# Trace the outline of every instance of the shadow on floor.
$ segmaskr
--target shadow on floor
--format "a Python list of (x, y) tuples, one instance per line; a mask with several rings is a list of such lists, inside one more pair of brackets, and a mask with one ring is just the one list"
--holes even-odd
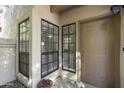
[[(79, 88), (79, 85), (78, 87), (76, 83), (76, 82), (68, 80), (69, 79), (64, 79), (60, 77), (58, 77), (54, 80), (54, 84), (53, 88)], [(4, 85), (0, 86), (0, 88), (26, 88), (23, 84), (16, 80), (13, 81), (8, 83)], [(89, 84), (85, 83), (82, 82), (83, 87), (80, 87), (81, 88), (98, 88)]]
[(56, 80), (54, 82), (58, 89), (59, 88), (78, 88), (75, 82), (71, 81), (67, 79), (63, 79), (60, 77), (56, 78)]
[(0, 88), (26, 88), (23, 84), (16, 80), (13, 81), (8, 83), (7, 83), (4, 85), (0, 86)]
[(84, 88), (99, 88), (95, 86), (87, 83), (83, 82), (84, 86)]

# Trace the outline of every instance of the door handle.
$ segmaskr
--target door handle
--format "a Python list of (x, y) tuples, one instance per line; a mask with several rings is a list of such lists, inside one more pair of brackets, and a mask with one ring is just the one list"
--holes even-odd
[(81, 58), (83, 55), (84, 54), (81, 54)]

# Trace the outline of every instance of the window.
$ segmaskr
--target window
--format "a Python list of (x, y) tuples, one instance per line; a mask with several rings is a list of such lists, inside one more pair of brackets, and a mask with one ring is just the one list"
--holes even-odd
[(29, 25), (29, 18), (25, 20), (20, 23), (19, 24), (19, 42), (18, 40), (19, 46), (19, 72), (23, 74), (24, 76), (29, 77), (29, 32), (30, 34)]
[(62, 69), (65, 70), (72, 72), (76, 72), (76, 33), (75, 29), (76, 31), (76, 27), (75, 23), (71, 23), (73, 24), (67, 24), (69, 25), (62, 26), (62, 59), (63, 63), (62, 61), (63, 65), (62, 63)]
[(59, 48), (58, 50), (59, 46), (59, 37), (58, 37), (59, 35), (58, 30), (59, 32), (59, 27), (43, 19), (41, 21), (41, 77), (43, 77), (51, 73), (59, 68)]

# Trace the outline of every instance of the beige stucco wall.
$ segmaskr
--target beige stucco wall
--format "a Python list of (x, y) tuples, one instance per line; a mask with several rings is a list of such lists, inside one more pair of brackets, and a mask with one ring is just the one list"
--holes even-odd
[(120, 71), (121, 83), (121, 87), (124, 87), (124, 50), (123, 52), (124, 44), (124, 8), (121, 12), (121, 37), (120, 50)]
[(62, 71), (62, 76), (67, 77), (67, 78), (80, 81), (81, 79), (81, 60), (80, 45), (80, 21), (86, 20), (89, 19), (96, 18), (102, 16), (108, 15), (111, 14), (110, 7), (111, 6), (103, 6), (105, 5), (101, 6), (93, 6), (89, 5), (91, 6), (81, 6), (76, 8), (69, 11), (65, 11), (67, 12), (61, 14), (60, 17), (60, 26), (71, 23), (76, 22), (76, 74), (71, 73), (66, 71)]
[[(59, 26), (59, 18), (58, 14), (54, 13), (51, 13), (50, 10), (50, 6), (48, 5), (43, 5), (39, 6), (34, 6), (32, 10), (32, 74), (33, 72), (32, 77), (33, 82), (32, 87), (36, 87), (37, 83), (41, 80), (41, 18), (45, 19), (46, 20)], [(48, 78), (54, 80), (59, 74), (59, 70), (56, 71), (51, 74), (50, 74), (44, 78)]]
[[(80, 21), (89, 19), (95, 17), (97, 18), (97, 16), (107, 15), (107, 14), (111, 13), (110, 10), (110, 6), (85, 6), (83, 7), (79, 7), (81, 8), (74, 9), (70, 11), (68, 11), (65, 13), (61, 14), (60, 19), (60, 24), (61, 26), (69, 23), (75, 22), (77, 23), (77, 27), (78, 27), (79, 27), (79, 28), (77, 28), (76, 32), (77, 32), (77, 40), (76, 38), (77, 44), (76, 43), (77, 49), (76, 47), (77, 51), (77, 72), (80, 72), (75, 74), (77, 75), (75, 76), (79, 77), (77, 78), (80, 79), (80, 74), (81, 74), (79, 65), (80, 63), (81, 65), (80, 60), (80, 39), (79, 41), (80, 36), (79, 33), (80, 29), (80, 25), (79, 23)], [(120, 35), (121, 33), (120, 37), (121, 35), (120, 42), (120, 87), (124, 87), (124, 51), (123, 53), (122, 49), (124, 46), (124, 25), (123, 27), (124, 23), (124, 8), (121, 12), (121, 31)], [(65, 75), (65, 73), (63, 70), (63, 75)]]
[(65, 11), (67, 12), (61, 14), (60, 17), (60, 25), (62, 25), (66, 23), (66, 24), (79, 21), (93, 17), (103, 15), (109, 12), (110, 12), (110, 6), (100, 5), (96, 6), (91, 5), (87, 6), (81, 6), (76, 8), (69, 11)]

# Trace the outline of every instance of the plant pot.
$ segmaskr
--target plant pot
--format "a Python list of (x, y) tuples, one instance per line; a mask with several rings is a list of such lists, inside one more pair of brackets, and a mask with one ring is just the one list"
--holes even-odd
[(44, 79), (40, 81), (37, 86), (39, 88), (52, 88), (53, 86), (53, 81), (48, 79)]

